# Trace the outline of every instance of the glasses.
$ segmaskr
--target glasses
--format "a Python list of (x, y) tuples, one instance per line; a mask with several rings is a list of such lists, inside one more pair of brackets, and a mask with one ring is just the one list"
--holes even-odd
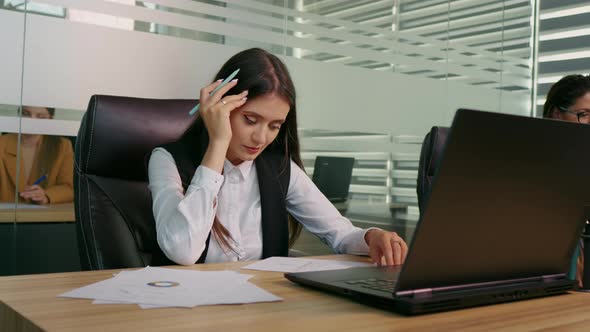
[(563, 107), (559, 106), (557, 107), (561, 112), (572, 114), (577, 116), (577, 119), (579, 123), (588, 124), (590, 123), (590, 113), (588, 110), (578, 111), (580, 112), (573, 111)]

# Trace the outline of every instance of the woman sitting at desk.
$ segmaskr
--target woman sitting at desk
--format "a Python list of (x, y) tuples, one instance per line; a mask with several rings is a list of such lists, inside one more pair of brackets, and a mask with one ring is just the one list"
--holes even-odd
[[(217, 80), (200, 91), (200, 110), (192, 127), (176, 142), (154, 149), (149, 160), (149, 184), (152, 195), (158, 243), (168, 258), (177, 263), (187, 265), (196, 263), (247, 260), (255, 260), (272, 256), (287, 256), (289, 246), (293, 244), (303, 225), (339, 253), (369, 254), (374, 262), (387, 265), (402, 264), (408, 251), (405, 242), (395, 233), (374, 228), (366, 230), (353, 226), (350, 221), (342, 216), (306, 175), (301, 162), (296, 119), (295, 89), (286, 67), (277, 57), (260, 49), (249, 49), (235, 55), (224, 64), (216, 76)], [(223, 79), (235, 74), (238, 68), (240, 73), (233, 80), (221, 87)]]
[[(15, 188), (19, 190), (18, 197), (20, 201), (38, 204), (73, 202), (73, 150), (70, 141), (62, 137), (32, 134), (21, 134), (19, 151), (18, 134), (6, 134), (0, 136), (0, 202), (15, 202)], [(54, 108), (23, 106), (21, 116), (36, 119), (52, 119), (54, 115)], [(20, 160), (19, 169), (17, 172), (17, 160)], [(21, 156), (17, 159), (17, 152)], [(17, 173), (19, 179), (17, 187)]]
[[(569, 75), (562, 78), (552, 86), (547, 95), (543, 111), (543, 117), (585, 124), (590, 124), (590, 75), (586, 76), (582, 75)], [(580, 246), (573, 257), (578, 259), (572, 262), (571, 273), (575, 272), (575, 276), (569, 276), (578, 280), (579, 287), (582, 287), (582, 279), (584, 258), (583, 253), (583, 244), (580, 240)]]

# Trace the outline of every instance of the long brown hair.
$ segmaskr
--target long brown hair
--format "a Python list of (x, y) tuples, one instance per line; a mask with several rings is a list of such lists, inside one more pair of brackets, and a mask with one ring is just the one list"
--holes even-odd
[[(234, 71), (240, 67), (240, 71), (236, 77), (238, 81), (237, 85), (228, 91), (225, 95), (234, 95), (248, 89), (248, 99), (252, 100), (257, 97), (273, 94), (285, 100), (289, 105), (290, 109), (284, 123), (282, 124), (276, 139), (266, 148), (284, 155), (285, 160), (283, 164), (287, 168), (291, 159), (302, 169), (304, 169), (300, 154), (300, 147), (297, 129), (296, 106), (296, 94), (294, 85), (285, 64), (276, 56), (260, 48), (251, 48), (233, 55), (221, 68), (213, 80), (223, 79), (227, 77)], [(223, 248), (231, 248), (233, 240), (230, 233), (219, 221), (216, 216), (212, 228), (213, 234)], [(300, 234), (302, 227), (293, 217), (289, 215), (289, 248), (293, 245)], [(203, 125), (201, 119), (197, 119), (194, 125)]]

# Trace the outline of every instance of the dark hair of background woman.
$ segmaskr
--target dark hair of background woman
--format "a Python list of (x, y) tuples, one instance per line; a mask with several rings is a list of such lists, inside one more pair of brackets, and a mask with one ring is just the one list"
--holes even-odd
[[(286, 67), (278, 57), (258, 48), (252, 48), (233, 55), (221, 68), (213, 80), (224, 79), (237, 69), (241, 69), (237, 75), (238, 83), (225, 94), (228, 95), (236, 95), (248, 89), (248, 100), (267, 95), (276, 95), (288, 103), (290, 110), (275, 140), (266, 149), (283, 154), (285, 158), (284, 165), (288, 165), (290, 158), (304, 170), (300, 155), (300, 148), (297, 129), (296, 108), (296, 95), (294, 85)], [(215, 216), (211, 231), (223, 248), (231, 248), (230, 241), (231, 235)], [(301, 231), (302, 226), (289, 215), (289, 246), (293, 245)], [(197, 118), (191, 129), (205, 126), (201, 118)]]
[(576, 103), (577, 99), (583, 96), (590, 91), (590, 76), (578, 75), (567, 75), (562, 78), (551, 87), (547, 95), (543, 110), (543, 118), (554, 118), (554, 113), (559, 111), (558, 107), (567, 108)]

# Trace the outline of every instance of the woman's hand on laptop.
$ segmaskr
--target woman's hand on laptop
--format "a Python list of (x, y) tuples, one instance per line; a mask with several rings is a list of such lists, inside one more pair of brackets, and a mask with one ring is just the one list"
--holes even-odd
[(365, 240), (369, 247), (369, 255), (374, 263), (375, 263), (379, 266), (388, 265), (398, 265), (404, 262), (407, 254), (408, 248), (404, 240), (394, 232), (390, 232), (379, 229), (370, 229), (365, 234)]

